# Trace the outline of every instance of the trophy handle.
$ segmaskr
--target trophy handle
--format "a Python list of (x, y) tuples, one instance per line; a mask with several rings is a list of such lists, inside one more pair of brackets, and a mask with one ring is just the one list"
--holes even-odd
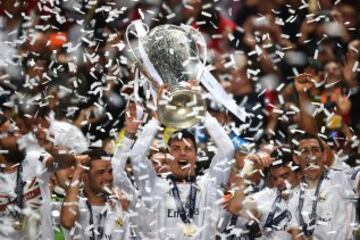
[[(200, 61), (204, 67), (205, 68), (208, 55), (207, 49), (207, 45), (205, 39), (203, 35), (200, 31), (193, 27), (189, 25), (182, 24), (180, 27), (190, 34), (191, 38), (193, 39), (196, 44), (196, 49), (198, 50), (197, 55), (198, 56)], [(199, 81), (204, 71), (200, 71), (202, 72), (196, 77), (198, 81)]]
[[(141, 38), (144, 36), (138, 36), (137, 31), (132, 30), (130, 29), (136, 28), (135, 25), (139, 23), (131, 22), (133, 23), (129, 24), (127, 28), (125, 33), (126, 41), (131, 51), (134, 56), (134, 57), (137, 62), (141, 62), (140, 60), (135, 53), (135, 49), (133, 47), (129, 38), (130, 34), (131, 34), (137, 38)], [(141, 23), (145, 30), (145, 34), (144, 37), (149, 31), (149, 27), (145, 24), (141, 22)]]
[(137, 62), (135, 64), (138, 69), (139, 67), (140, 72), (150, 81), (152, 86), (157, 90), (161, 87), (160, 86), (158, 82), (154, 79), (148, 71), (141, 63)]

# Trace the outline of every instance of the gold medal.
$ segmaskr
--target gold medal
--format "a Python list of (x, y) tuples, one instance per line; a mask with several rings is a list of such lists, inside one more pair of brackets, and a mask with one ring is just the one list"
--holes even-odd
[(13, 228), (17, 231), (19, 231), (23, 229), (24, 225), (23, 220), (22, 218), (19, 218), (15, 220), (13, 224)]
[(324, 202), (326, 199), (326, 195), (323, 191), (321, 194), (320, 192), (318, 199), (320, 202)]
[(191, 224), (184, 224), (183, 230), (184, 236), (188, 237), (192, 237), (194, 236), (196, 231), (194, 226)]
[(116, 226), (116, 227), (121, 228), (123, 227), (124, 223), (123, 219), (120, 217), (118, 219), (117, 218), (115, 222)]

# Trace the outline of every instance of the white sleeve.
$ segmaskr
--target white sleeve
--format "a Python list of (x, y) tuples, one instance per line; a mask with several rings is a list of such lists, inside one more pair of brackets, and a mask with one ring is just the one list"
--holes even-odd
[(351, 167), (347, 164), (343, 161), (345, 160), (341, 160), (341, 157), (337, 156), (335, 156), (334, 162), (332, 166), (330, 166), (336, 169), (348, 171), (351, 171)]
[(116, 146), (112, 160), (113, 167), (114, 166), (119, 167), (119, 169), (117, 168), (115, 168), (122, 171), (126, 168), (125, 167), (127, 160), (130, 156), (131, 147), (132, 147), (135, 141), (129, 138), (125, 137), (123, 141)]
[(142, 132), (135, 143), (131, 152), (131, 159), (135, 181), (137, 186), (144, 201), (147, 206), (151, 206), (151, 200), (156, 190), (156, 185), (158, 178), (156, 173), (151, 163), (147, 158), (147, 157), (152, 141), (157, 133), (159, 125), (159, 121), (155, 119), (151, 119), (145, 126)]
[(71, 144), (73, 145), (69, 148), (71, 149), (77, 154), (83, 153), (84, 152), (88, 150), (88, 148), (89, 144), (87, 139), (78, 127), (74, 127), (72, 131), (71, 131), (72, 133), (70, 138), (68, 139), (72, 139)]
[(125, 191), (130, 194), (134, 194), (135, 190), (132, 184), (128, 178), (125, 172), (125, 168), (126, 162), (130, 155), (131, 148), (134, 142), (134, 140), (125, 137), (124, 141), (117, 145), (112, 160), (111, 158), (112, 163), (114, 179), (114, 185)]
[(117, 145), (112, 159), (112, 163), (114, 176), (114, 182), (116, 186), (117, 186), (128, 195), (130, 202), (129, 208), (134, 211), (137, 207), (139, 199), (139, 195), (140, 195), (138, 191), (130, 180), (128, 176), (125, 171), (126, 164), (128, 159), (131, 158), (131, 151), (134, 144), (135, 140), (125, 137), (123, 141)]
[(332, 182), (334, 180), (333, 185), (337, 187), (337, 188), (340, 192), (341, 196), (345, 198), (353, 198), (355, 193), (359, 194), (358, 189), (360, 178), (360, 166), (355, 168), (347, 171), (347, 170), (336, 171), (336, 170), (331, 171), (330, 173), (334, 174), (331, 178)]
[(227, 182), (231, 167), (232, 163), (232, 159), (234, 158), (235, 150), (233, 145), (230, 139), (223, 128), (214, 117), (212, 117), (208, 112), (205, 117), (204, 125), (215, 144), (217, 148), (217, 152), (213, 158), (212, 157), (211, 163), (209, 169), (209, 177), (215, 177), (216, 185), (219, 186), (225, 186), (226, 182)]

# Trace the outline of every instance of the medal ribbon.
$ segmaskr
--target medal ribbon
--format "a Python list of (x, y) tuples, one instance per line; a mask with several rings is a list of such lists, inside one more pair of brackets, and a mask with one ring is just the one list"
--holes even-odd
[(20, 163), (17, 170), (17, 174), (16, 183), (15, 192), (17, 196), (15, 202), (19, 209), (22, 209), (24, 204), (23, 199), (24, 195), (23, 197), (24, 182), (22, 180), (22, 176), (23, 168), (22, 163)]
[[(176, 205), (178, 211), (183, 222), (187, 224), (190, 223), (190, 219), (192, 219), (195, 211), (196, 198), (196, 194), (197, 190), (196, 189), (193, 185), (193, 183), (191, 183), (190, 188), (190, 193), (185, 207), (184, 206), (182, 202), (181, 202), (179, 190), (175, 181), (172, 180), (174, 186), (171, 191), (172, 191)], [(189, 210), (187, 215), (185, 208), (187, 206), (188, 210)]]
[(15, 205), (21, 210), (19, 211), (15, 211), (10, 214), (17, 220), (22, 221), (23, 219), (23, 215), (22, 210), (24, 206), (24, 196), (23, 192), (25, 183), (24, 183), (22, 179), (22, 175), (23, 169), (21, 161), (17, 169), (17, 173), (16, 184), (15, 188), (16, 198), (14, 201)]
[(268, 216), (265, 223), (264, 228), (271, 228), (271, 227), (273, 224), (275, 214), (276, 210), (276, 206), (279, 202), (280, 204), (281, 198), (281, 193), (278, 193), (272, 205), (271, 210), (271, 211)]
[[(104, 227), (100, 225), (103, 215), (106, 220), (107, 210), (102, 214), (100, 214), (99, 221), (98, 220), (98, 225), (99, 239), (101, 239), (103, 235), (104, 231)], [(94, 224), (93, 215), (92, 207), (90, 203), (87, 200), (86, 202), (88, 210), (89, 208), (90, 215), (89, 224), (90, 226)], [(94, 227), (93, 225), (91, 232), (92, 230), (92, 235), (90, 236), (90, 240), (95, 240), (95, 236)]]
[(313, 201), (311, 214), (310, 215), (310, 220), (309, 224), (305, 223), (305, 222), (301, 213), (303, 208), (304, 202), (304, 192), (303, 188), (301, 188), (299, 202), (299, 213), (300, 223), (303, 229), (304, 234), (307, 236), (311, 236), (313, 233), (315, 229), (310, 229), (310, 230), (307, 228), (316, 224), (316, 220), (317, 216), (316, 212), (318, 199), (320, 188), (323, 181), (327, 174), (327, 171), (325, 171), (321, 177), (317, 185), (315, 192), (315, 197)]

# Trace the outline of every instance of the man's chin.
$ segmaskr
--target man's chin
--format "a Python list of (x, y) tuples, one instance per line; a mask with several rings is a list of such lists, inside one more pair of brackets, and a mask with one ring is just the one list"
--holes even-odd
[(321, 173), (321, 170), (318, 166), (317, 168), (313, 167), (310, 167), (306, 169), (304, 173), (306, 177), (312, 180), (315, 180), (320, 177)]
[(182, 168), (178, 169), (179, 170), (173, 172), (173, 175), (177, 176), (175, 177), (184, 178), (188, 178), (190, 176), (194, 175), (194, 170), (193, 172), (191, 168), (181, 169)]

